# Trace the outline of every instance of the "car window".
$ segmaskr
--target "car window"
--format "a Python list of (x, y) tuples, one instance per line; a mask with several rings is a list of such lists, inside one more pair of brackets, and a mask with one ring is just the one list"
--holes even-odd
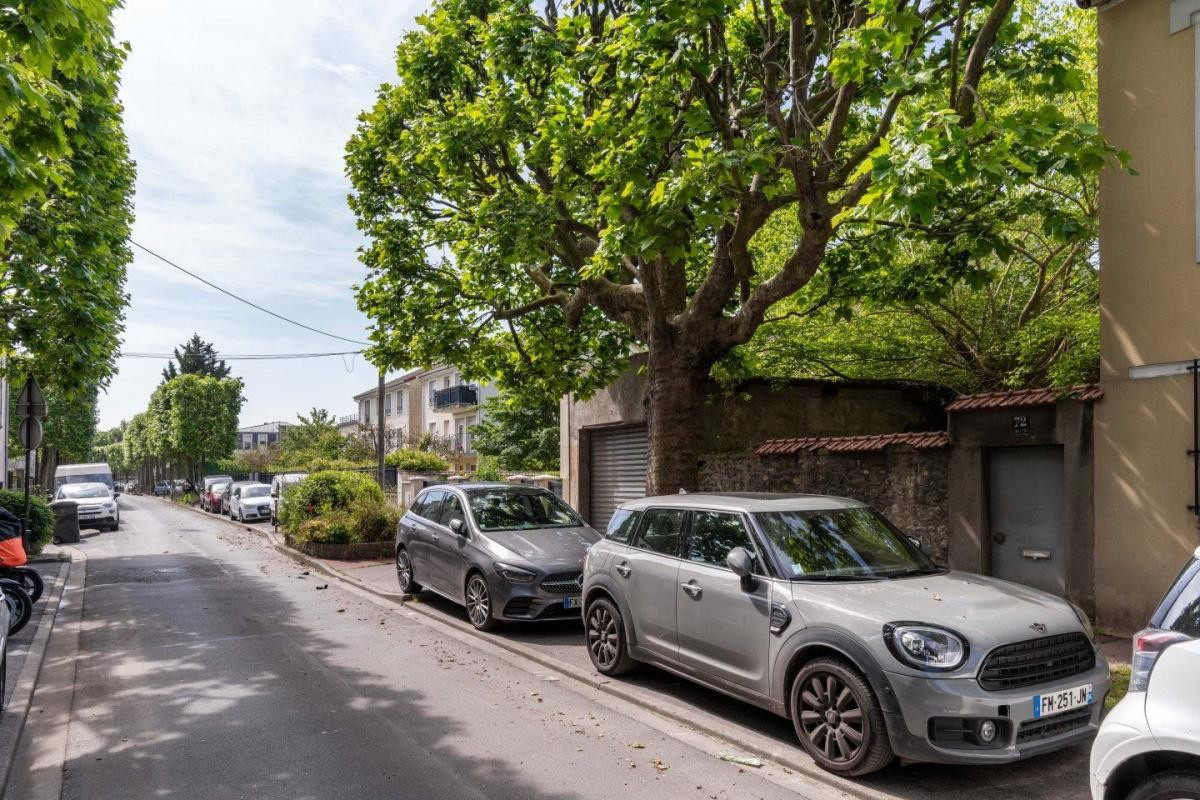
[(463, 506), (458, 496), (452, 493), (446, 493), (446, 499), (443, 503), (440, 515), (440, 523), (448, 528), (452, 520), (457, 519), (461, 521), (464, 520)]
[(726, 560), (730, 551), (737, 547), (744, 547), (752, 556), (756, 552), (741, 516), (737, 514), (706, 511), (694, 511), (686, 543), (685, 556), (692, 561), (726, 568)]
[(1160, 627), (1200, 639), (1200, 562), (1194, 562), (1191, 568), (1186, 570), (1181, 576), (1178, 594), (1173, 598), (1162, 619)]
[(525, 530), (549, 528), (578, 527), (584, 525), (571, 509), (549, 492), (520, 489), (497, 488), (471, 491), (469, 497), (472, 514), (481, 531)]
[(755, 515), (766, 537), (767, 546), (772, 548), (789, 577), (837, 577), (880, 578), (931, 572), (938, 569), (920, 550), (895, 529), (880, 515), (868, 508), (858, 508), (760, 513)]
[(636, 512), (624, 509), (619, 509), (614, 514), (609, 522), (605, 538), (622, 543), (628, 543), (632, 535), (637, 519)]
[(247, 487), (242, 494), (245, 497), (264, 497), (269, 495), (270, 487), (266, 486), (256, 486), (252, 487)]
[(432, 491), (425, 495), (418, 510), (414, 511), (417, 515), (429, 520), (434, 521), (438, 518), (439, 509), (446, 492), (439, 490), (437, 491)]
[(654, 552), (678, 557), (681, 531), (686, 512), (682, 509), (649, 509), (643, 513), (639, 527), (635, 546)]

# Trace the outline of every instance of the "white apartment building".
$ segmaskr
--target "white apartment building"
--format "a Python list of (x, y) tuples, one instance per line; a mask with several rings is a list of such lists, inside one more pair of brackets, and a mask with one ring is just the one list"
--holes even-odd
[[(413, 370), (385, 382), (383, 420), (386, 430), (402, 431), (404, 437), (413, 442), (428, 434), (438, 445), (465, 456), (473, 455), (470, 428), (483, 418), (482, 403), (498, 394), (494, 385), (465, 382), (456, 367), (442, 365), (427, 369)], [(375, 427), (378, 421), (378, 387), (373, 387), (355, 395), (359, 424)]]

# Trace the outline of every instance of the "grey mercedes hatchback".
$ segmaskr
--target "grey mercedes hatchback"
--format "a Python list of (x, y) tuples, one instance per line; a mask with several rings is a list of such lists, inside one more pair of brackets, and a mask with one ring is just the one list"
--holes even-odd
[(653, 497), (622, 505), (612, 518), (604, 540), (591, 549), (585, 562), (583, 596), (586, 645), (596, 670), (612, 677), (644, 661), (790, 718), (802, 746), (823, 769), (854, 777), (882, 769), (897, 756), (910, 761), (975, 764), (1002, 763), (1063, 748), (1094, 736), (1109, 685), (1108, 669), (1084, 612), (1062, 599), (1027, 587), (937, 566), (918, 545), (871, 508), (852, 500), (820, 496), (729, 493)]
[(547, 490), (506, 484), (477, 483), (428, 487), (418, 494), (399, 523), (394, 557), (400, 591), (408, 595), (426, 588), (466, 607), (468, 619), (477, 630), (490, 630), (501, 620), (531, 621), (579, 617), (581, 610), (582, 564), (588, 548), (602, 538), (568, 506)]

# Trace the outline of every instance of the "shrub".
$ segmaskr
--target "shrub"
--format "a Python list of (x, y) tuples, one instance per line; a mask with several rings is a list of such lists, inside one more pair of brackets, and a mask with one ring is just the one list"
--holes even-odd
[(280, 523), (287, 530), (298, 534), (304, 522), (317, 518), (347, 512), (357, 502), (366, 502), (382, 506), (385, 501), (383, 492), (371, 476), (360, 473), (330, 470), (313, 473), (288, 490), (286, 500), (282, 507)]
[(384, 502), (380, 503), (362, 496), (352, 503), (349, 514), (353, 527), (353, 542), (387, 542), (395, 538), (400, 516), (399, 509)]
[(335, 513), (307, 520), (300, 525), (293, 537), (297, 542), (309, 542), (325, 544), (347, 544), (354, 540), (354, 527), (349, 515), (342, 513)]
[[(54, 526), (54, 517), (48, 502), (41, 497), (31, 495), (29, 522), (30, 556), (39, 553), (42, 549), (52, 538)], [(24, 509), (24, 493), (8, 490), (0, 490), (0, 505), (18, 517), (22, 516)]]
[(504, 481), (506, 477), (505, 473), (500, 469), (498, 464), (494, 457), (484, 456), (480, 455), (478, 465), (472, 476), (472, 480), (483, 482), (497, 482)]
[(401, 470), (419, 472), (445, 472), (450, 470), (451, 466), (449, 462), (437, 453), (419, 449), (405, 448), (385, 455), (385, 465)]

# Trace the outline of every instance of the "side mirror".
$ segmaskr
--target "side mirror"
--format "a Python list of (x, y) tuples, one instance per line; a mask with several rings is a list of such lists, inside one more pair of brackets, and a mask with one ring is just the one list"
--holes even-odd
[(118, 491), (113, 493), (113, 495), (114, 499), (118, 498), (121, 496), (121, 492)]
[(449, 529), (458, 536), (465, 536), (466, 530), (464, 520), (457, 518), (450, 520), (448, 525)]
[(727, 556), (726, 562), (731, 571), (740, 578), (744, 589), (748, 591), (753, 589), (755, 584), (753, 576), (754, 560), (750, 553), (744, 547), (734, 547)]
[(906, 538), (923, 554), (932, 558), (932, 550), (928, 545), (918, 538), (907, 534)]

